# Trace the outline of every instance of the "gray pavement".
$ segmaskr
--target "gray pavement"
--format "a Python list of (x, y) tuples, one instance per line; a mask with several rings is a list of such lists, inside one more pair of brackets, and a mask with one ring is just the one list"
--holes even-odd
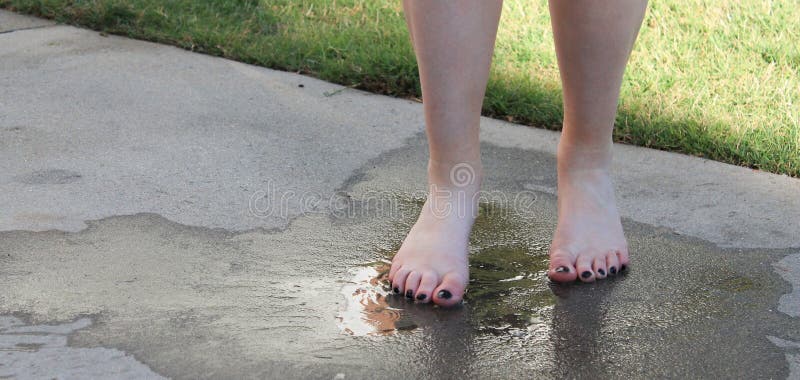
[(472, 278), (465, 305), (453, 311), (415, 305), (389, 295), (379, 281), (385, 259), (397, 247), (419, 207), (424, 181), (425, 144), (421, 104), (369, 94), (299, 75), (265, 69), (156, 44), (116, 37), (0, 11), (0, 378), (368, 378), (653, 377), (800, 378), (800, 180), (686, 156), (623, 145), (615, 146), (615, 184), (635, 264), (627, 275), (599, 284), (558, 286), (544, 280), (548, 239), (555, 225), (555, 147), (559, 134), (489, 119), (481, 120), (487, 196), (472, 242)]

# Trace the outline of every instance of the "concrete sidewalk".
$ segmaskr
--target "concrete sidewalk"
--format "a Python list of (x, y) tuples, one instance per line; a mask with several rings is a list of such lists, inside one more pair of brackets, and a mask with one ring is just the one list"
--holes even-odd
[(156, 44), (112, 36), (0, 11), (0, 377), (260, 378), (597, 377), (622, 378), (685, 377), (800, 378), (800, 180), (687, 156), (623, 145), (615, 146), (615, 183), (635, 266), (625, 277), (592, 285), (555, 286), (544, 281), (548, 239), (555, 225), (555, 148), (559, 134), (489, 119), (482, 119), (483, 151), (490, 199), (473, 235), (473, 280), (464, 308), (446, 311), (393, 298), (376, 281), (383, 259), (400, 243), (419, 206), (417, 197), (424, 189), (425, 144), (421, 104), (370, 94), (299, 75), (265, 69)]

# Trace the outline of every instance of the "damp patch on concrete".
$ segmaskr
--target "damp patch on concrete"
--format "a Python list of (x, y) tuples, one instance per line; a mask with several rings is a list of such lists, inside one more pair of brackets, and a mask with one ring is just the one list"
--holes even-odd
[(0, 378), (47, 378), (51, 379), (72, 378), (156, 379), (164, 379), (131, 356), (119, 350), (100, 347), (88, 348), (77, 348), (68, 346), (69, 336), (79, 330), (91, 326), (92, 320), (87, 317), (81, 317), (73, 321), (59, 324), (28, 324), (18, 317), (10, 315), (0, 315)]
[[(383, 252), (382, 260), (360, 267), (343, 293), (348, 302), (340, 315), (340, 325), (347, 334), (371, 336), (381, 335), (413, 340), (451, 328), (452, 319), (437, 320), (449, 312), (459, 316), (460, 328), (469, 330), (470, 338), (483, 344), (469, 346), (483, 349), (472, 358), (474, 366), (500, 352), (515, 356), (535, 373), (574, 377), (602, 374), (612, 377), (622, 371), (635, 377), (684, 376), (701, 373), (726, 374), (732, 376), (764, 376), (785, 377), (790, 369), (784, 359), (795, 360), (793, 355), (767, 338), (769, 331), (780, 331), (781, 336), (796, 336), (800, 323), (775, 310), (776, 299), (790, 288), (773, 273), (769, 263), (787, 253), (775, 251), (721, 249), (711, 244), (647, 226), (626, 222), (632, 252), (638, 252), (635, 265), (630, 272), (595, 284), (552, 284), (545, 278), (547, 246), (525, 229), (525, 216), (484, 204), (471, 240), (471, 279), (464, 306), (454, 311), (419, 304), (389, 292), (385, 277), (387, 259), (396, 248)], [(490, 367), (481, 368), (481, 375), (505, 376), (512, 374), (506, 369), (498, 372)], [(543, 358), (538, 366), (530, 366), (532, 358)], [(510, 365), (509, 361), (502, 360), (498, 365)], [(419, 206), (421, 200), (408, 202)]]
[[(725, 248), (663, 229), (624, 220), (634, 262), (628, 274), (593, 284), (553, 285), (544, 276), (547, 248), (555, 223), (555, 197), (525, 189), (525, 178), (536, 175), (549, 182), (547, 169), (505, 163), (514, 150), (489, 149), (483, 164), (493, 169), (485, 188), (489, 191), (471, 239), (472, 276), (465, 304), (452, 310), (418, 304), (381, 292), (380, 267), (401, 242), (422, 204), (416, 195), (425, 171), (415, 164), (424, 154), (418, 146), (379, 157), (340, 189), (333, 208), (295, 218), (285, 229), (237, 232), (181, 225), (154, 214), (125, 215), (87, 222), (88, 228), (78, 232), (0, 232), (0, 314), (27, 313), (33, 326), (96, 314), (96, 323), (70, 334), (70, 348), (112, 348), (133, 356), (156, 373), (169, 378), (294, 378), (549, 377), (687, 377), (700, 376), (785, 378), (792, 372), (787, 359), (796, 352), (774, 343), (769, 336), (788, 342), (800, 342), (800, 320), (778, 310), (778, 299), (792, 289), (774, 270), (774, 265), (793, 251)], [(350, 307), (358, 319), (367, 308), (386, 315), (373, 330), (380, 334), (360, 333), (348, 325), (342, 313)]]
[(298, 219), (287, 232), (257, 230), (243, 233), (184, 226), (152, 214), (138, 214), (88, 222), (88, 228), (77, 233), (19, 231), (0, 233), (0, 314), (27, 313), (35, 324), (71, 319), (86, 314), (97, 315), (97, 324), (71, 334), (70, 345), (81, 348), (111, 347), (133, 355), (158, 373), (171, 378), (197, 378), (332, 377), (357, 364), (335, 364), (328, 356), (338, 356), (349, 343), (334, 339), (340, 335), (333, 319), (341, 299), (339, 292), (347, 270), (374, 250), (366, 227), (339, 229), (332, 227), (323, 215)]

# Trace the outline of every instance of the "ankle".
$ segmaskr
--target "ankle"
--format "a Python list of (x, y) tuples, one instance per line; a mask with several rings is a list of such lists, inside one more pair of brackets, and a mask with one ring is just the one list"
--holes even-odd
[(557, 152), (557, 168), (559, 172), (566, 172), (592, 170), (610, 171), (612, 162), (612, 142), (598, 142), (572, 141), (562, 137), (558, 145)]
[(453, 161), (438, 161), (433, 159), (429, 159), (428, 166), (428, 181), (430, 186), (434, 186), (443, 187), (449, 189), (472, 190), (476, 191), (480, 188), (483, 178), (483, 168), (479, 158), (475, 160)]
[(430, 220), (436, 219), (440, 221), (445, 220), (457, 221), (457, 225), (474, 220), (477, 216), (478, 209), (477, 205), (483, 173), (480, 161), (474, 162), (438, 162), (434, 160), (429, 160), (428, 169), (429, 193), (421, 219)]

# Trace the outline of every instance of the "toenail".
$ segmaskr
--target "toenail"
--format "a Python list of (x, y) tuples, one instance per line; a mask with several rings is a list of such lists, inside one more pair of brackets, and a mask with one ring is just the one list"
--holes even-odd
[(405, 294), (406, 297), (409, 298), (413, 298), (413, 291), (411, 290), (407, 290)]
[(625, 271), (627, 268), (627, 266), (623, 264), (624, 265), (621, 265), (620, 271)]
[(584, 271), (581, 275), (582, 278), (587, 278), (591, 277), (592, 273), (589, 271)]
[(399, 294), (400, 292), (398, 287), (394, 287), (393, 290), (394, 293)]
[(442, 290), (438, 293), (438, 297), (444, 299), (450, 299), (452, 296), (451, 292), (447, 290)]
[(612, 275), (617, 273), (617, 271), (616, 267), (613, 266), (609, 268), (610, 275), (611, 273)]
[(606, 274), (604, 270), (602, 269), (598, 269), (597, 272), (602, 276), (604, 276)]
[(416, 296), (417, 300), (423, 300), (427, 297), (426, 294), (420, 294)]
[(561, 266), (553, 270), (557, 273), (561, 273), (568, 272), (570, 271), (568, 267), (564, 266)]

